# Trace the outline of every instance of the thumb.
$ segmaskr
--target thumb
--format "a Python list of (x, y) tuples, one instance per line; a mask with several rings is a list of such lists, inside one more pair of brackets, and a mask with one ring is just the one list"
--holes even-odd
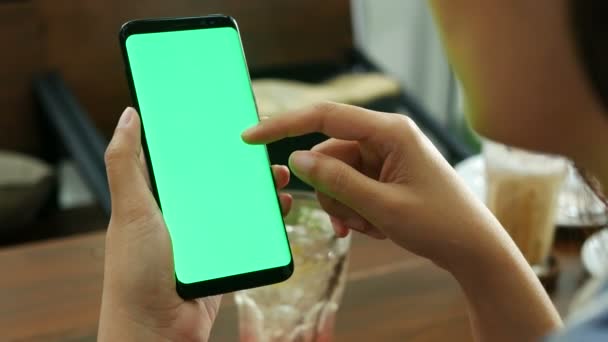
[(289, 164), (295, 175), (319, 191), (351, 208), (364, 218), (370, 221), (375, 221), (383, 210), (378, 199), (381, 198), (382, 184), (362, 174), (347, 164), (340, 160), (321, 153), (310, 151), (296, 151), (291, 156), (289, 160)]
[(141, 144), (140, 119), (135, 109), (128, 107), (122, 114), (109, 144), (105, 153), (105, 161), (108, 180), (111, 194), (112, 210), (112, 214), (119, 214), (129, 212), (147, 200), (150, 195), (141, 163), (140, 158)]

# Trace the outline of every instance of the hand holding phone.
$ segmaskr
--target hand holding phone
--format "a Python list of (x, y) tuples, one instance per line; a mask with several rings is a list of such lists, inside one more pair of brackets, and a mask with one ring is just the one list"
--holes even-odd
[[(127, 336), (135, 340), (146, 340), (157, 339), (159, 334), (168, 340), (206, 340), (218, 310), (221, 296), (213, 296), (194, 301), (188, 301), (179, 297), (175, 289), (175, 283), (171, 241), (164, 221), (152, 193), (147, 174), (145, 161), (141, 158), (140, 120), (134, 109), (128, 108), (122, 115), (106, 154), (106, 162), (112, 200), (112, 217), (107, 231), (103, 295), (98, 334), (99, 342), (123, 340)], [(289, 183), (289, 170), (284, 166), (272, 166), (277, 191)], [(281, 206), (285, 212), (289, 211), (292, 199), (288, 194), (280, 194)], [(208, 262), (202, 261), (200, 266), (204, 267)]]

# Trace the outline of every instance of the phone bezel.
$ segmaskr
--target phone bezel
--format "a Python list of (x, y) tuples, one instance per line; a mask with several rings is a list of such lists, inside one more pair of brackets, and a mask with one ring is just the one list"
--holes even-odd
[[(186, 30), (230, 27), (236, 30), (238, 35), (244, 60), (246, 61), (238, 27), (234, 18), (223, 15), (210, 15), (199, 17), (146, 19), (129, 21), (122, 26), (119, 35), (119, 39), (129, 88), (134, 108), (139, 112), (139, 105), (131, 70), (126, 44), (127, 40), (131, 35)], [(289, 246), (290, 258), (289, 264), (283, 266), (193, 283), (182, 283), (175, 275), (177, 292), (183, 299), (191, 299), (236, 291), (280, 282), (288, 279), (294, 272), (293, 257)], [(161, 211), (162, 209), (144, 130), (142, 118), (141, 134), (142, 138), (142, 146), (147, 164), (153, 193)], [(270, 170), (270, 160), (266, 149), (266, 156)], [(283, 223), (286, 241), (290, 243)], [(277, 203), (280, 203), (278, 194), (275, 189)], [(249, 74), (248, 73), (249, 82), (251, 83)]]

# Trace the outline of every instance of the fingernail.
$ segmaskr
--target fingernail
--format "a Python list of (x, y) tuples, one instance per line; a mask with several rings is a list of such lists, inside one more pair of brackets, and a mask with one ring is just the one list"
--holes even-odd
[(348, 229), (341, 221), (337, 219), (332, 216), (330, 216), (330, 220), (333, 226), (339, 232), (338, 234), (340, 238), (341, 236), (345, 234), (343, 233), (348, 231)]
[(135, 111), (132, 107), (128, 107), (122, 112), (121, 116), (117, 125), (119, 127), (126, 127), (130, 123)]
[(251, 136), (256, 130), (258, 128), (259, 124), (254, 126), (253, 126), (247, 129), (242, 133), (242, 137), (246, 138), (247, 137)]
[(293, 153), (289, 159), (289, 164), (296, 172), (303, 173), (308, 173), (313, 167), (315, 162), (314, 158), (310, 152), (306, 151), (297, 151)]
[(362, 232), (366, 232), (367, 228), (363, 222), (362, 222), (358, 219), (348, 218), (344, 223), (345, 226), (352, 229)]

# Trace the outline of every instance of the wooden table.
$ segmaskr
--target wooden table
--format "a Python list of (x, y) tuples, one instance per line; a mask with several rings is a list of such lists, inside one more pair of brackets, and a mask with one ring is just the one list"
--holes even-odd
[[(470, 341), (471, 337), (463, 297), (455, 281), (446, 273), (427, 261), (406, 252), (385, 241), (378, 241), (354, 235), (347, 288), (338, 315), (336, 333), (336, 341)], [(80, 236), (26, 245), (0, 250), (0, 341), (95, 341), (102, 283), (104, 233), (93, 233)], [(557, 254), (563, 268), (553, 297), (559, 309), (563, 314), (583, 274), (577, 255), (578, 247), (571, 244), (558, 244)], [(212, 341), (238, 341), (236, 309), (231, 296), (226, 296), (212, 334)]]

